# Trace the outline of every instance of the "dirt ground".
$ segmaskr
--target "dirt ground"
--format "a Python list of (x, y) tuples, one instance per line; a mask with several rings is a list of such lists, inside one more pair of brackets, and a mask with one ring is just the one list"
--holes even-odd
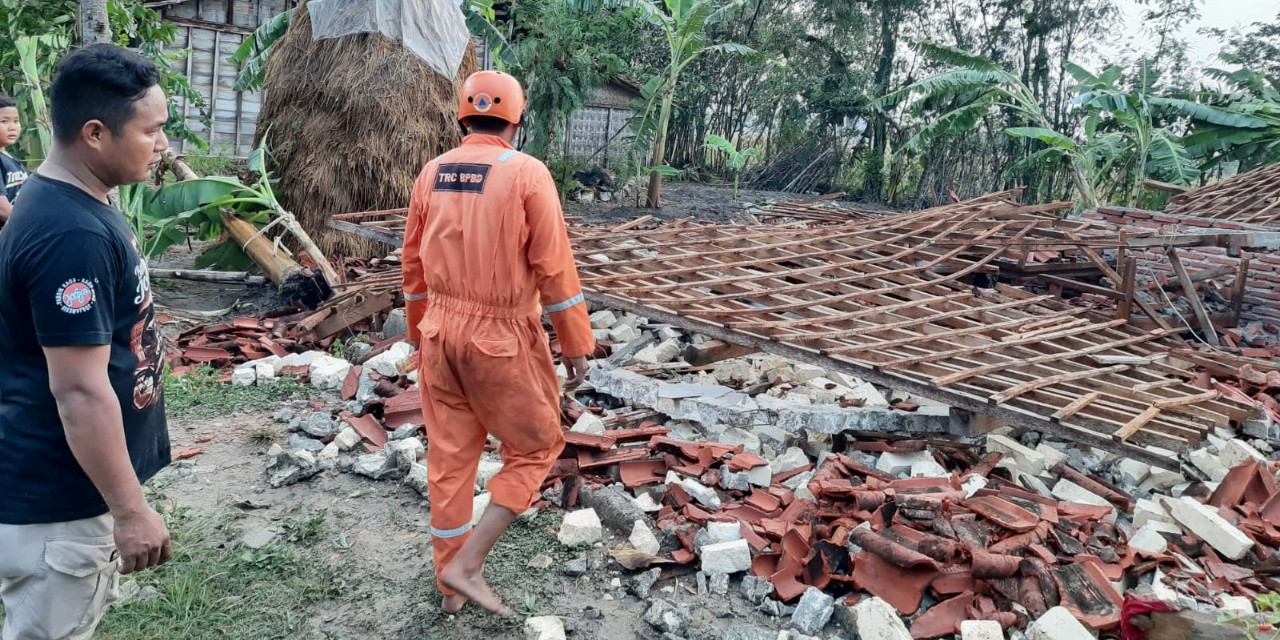
[[(232, 625), (215, 631), (167, 635), (140, 622), (124, 633), (118, 619), (131, 605), (113, 610), (107, 620), (105, 638), (147, 638), (281, 637), (308, 639), (383, 638), (389, 640), (522, 638), (523, 618), (505, 621), (470, 608), (453, 617), (440, 611), (431, 558), (428, 502), (402, 483), (378, 482), (336, 471), (324, 472), (308, 481), (278, 489), (269, 488), (264, 475), (270, 438), (283, 442), (288, 433), (271, 419), (274, 408), (209, 419), (171, 418), (170, 427), (174, 451), (200, 446), (204, 453), (172, 465), (150, 483), (165, 508), (220, 523), (222, 533), (200, 543), (240, 554), (243, 534), (265, 528), (286, 531), (299, 514), (323, 515), (323, 529), (307, 544), (292, 545), (301, 562), (315, 565), (333, 590), (314, 601), (288, 605), (266, 598), (237, 605), (255, 616), (288, 615), (298, 620), (291, 632), (274, 635)], [(623, 538), (607, 535), (606, 546), (569, 550), (555, 539), (561, 514), (547, 510), (532, 520), (521, 519), (498, 545), (486, 573), (504, 599), (523, 615), (554, 615), (562, 617), (571, 638), (625, 640), (662, 637), (641, 619), (648, 604), (629, 593), (630, 573), (607, 561), (607, 549), (619, 546)], [(659, 582), (652, 595), (694, 605), (688, 639), (718, 638), (722, 630), (745, 625), (776, 630), (781, 624), (757, 612), (739, 594), (736, 579), (728, 596), (697, 596), (693, 574)], [(163, 579), (140, 573), (138, 585), (154, 584), (168, 600), (174, 587), (171, 569)], [(576, 579), (561, 575), (564, 563), (583, 556), (589, 560), (587, 574)], [(529, 561), (540, 554), (552, 557), (548, 569), (530, 568)]]
[(776, 201), (803, 198), (801, 194), (740, 189), (738, 200), (734, 201), (732, 188), (727, 186), (693, 183), (665, 183), (663, 189), (663, 207), (657, 210), (634, 206), (636, 201), (634, 196), (609, 203), (596, 202), (584, 203), (569, 202), (565, 206), (566, 216), (581, 216), (585, 224), (621, 224), (646, 215), (652, 215), (659, 220), (670, 221), (688, 217), (714, 222), (734, 222), (744, 220), (743, 214), (748, 208), (760, 206)]

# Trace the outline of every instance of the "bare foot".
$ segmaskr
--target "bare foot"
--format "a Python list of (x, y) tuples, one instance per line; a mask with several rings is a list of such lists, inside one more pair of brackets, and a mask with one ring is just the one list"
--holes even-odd
[(481, 572), (467, 573), (458, 567), (457, 563), (453, 563), (445, 569), (441, 577), (442, 582), (451, 589), (457, 592), (461, 597), (474, 602), (490, 612), (502, 616), (511, 616), (512, 612), (490, 588), (484, 580)]
[(444, 612), (451, 615), (459, 613), (469, 600), (465, 595), (458, 594), (448, 595), (443, 597), (441, 606)]

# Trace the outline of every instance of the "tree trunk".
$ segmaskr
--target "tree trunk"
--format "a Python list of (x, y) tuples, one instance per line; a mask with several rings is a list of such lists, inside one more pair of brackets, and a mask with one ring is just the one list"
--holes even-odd
[[(654, 143), (651, 167), (659, 167), (665, 164), (665, 151), (670, 120), (673, 106), (675, 81), (673, 80), (664, 96), (659, 118), (658, 132)], [(648, 187), (648, 194), (646, 206), (650, 208), (661, 208), (662, 173), (651, 172)]]
[(108, 0), (80, 0), (80, 43), (85, 46), (105, 42), (111, 42), (111, 33), (109, 28), (108, 7)]

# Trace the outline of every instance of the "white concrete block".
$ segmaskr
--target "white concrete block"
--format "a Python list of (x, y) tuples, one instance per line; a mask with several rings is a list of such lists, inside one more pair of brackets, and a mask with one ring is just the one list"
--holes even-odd
[(501, 459), (491, 459), (486, 457), (482, 457), (478, 464), (477, 477), (477, 486), (482, 490), (487, 488), (488, 482), (501, 471), (504, 465)]
[(1165, 499), (1164, 503), (1173, 519), (1185, 529), (1203, 540), (1224, 556), (1232, 560), (1239, 560), (1246, 555), (1255, 542), (1220, 516), (1215, 509), (1188, 498), (1175, 499)]
[(254, 368), (245, 366), (234, 370), (233, 369), (232, 380), (232, 386), (242, 387), (253, 386), (257, 380), (257, 375)]
[(683, 489), (696, 501), (702, 505), (713, 510), (719, 510), (721, 506), (721, 501), (717, 492), (713, 489), (704, 485), (692, 478), (686, 478), (679, 483)]
[(913, 477), (942, 478), (950, 477), (951, 473), (934, 459), (913, 463), (909, 474)]
[(811, 462), (807, 454), (801, 449), (797, 447), (790, 447), (776, 458), (770, 463), (770, 468), (773, 474), (780, 474), (805, 466)]
[(988, 620), (967, 620), (960, 623), (961, 640), (1004, 640), (1004, 632), (999, 622)]
[(603, 526), (594, 509), (583, 509), (565, 515), (557, 537), (564, 546), (578, 546), (600, 542), (603, 538)]
[(1206, 449), (1198, 449), (1193, 451), (1189, 454), (1189, 458), (1192, 464), (1198, 469), (1208, 475), (1210, 480), (1220, 482), (1225, 478), (1229, 471), (1227, 467), (1223, 465), (1218, 456), (1210, 452)]
[(524, 634), (525, 640), (566, 640), (566, 633), (562, 621), (557, 616), (542, 616), (527, 619), (524, 626)]
[(1162, 602), (1171, 602), (1178, 600), (1179, 596), (1178, 592), (1166, 584), (1164, 580), (1164, 575), (1161, 569), (1156, 568), (1153, 575), (1152, 590), (1153, 595)]
[(604, 435), (606, 430), (606, 425), (602, 419), (589, 411), (584, 411), (571, 429), (572, 432), (596, 435)]
[(654, 365), (669, 363), (677, 359), (680, 353), (681, 348), (680, 344), (676, 339), (667, 340), (655, 345), (651, 345), (643, 349), (634, 356), (634, 360), (641, 363)]
[(362, 439), (358, 432), (350, 426), (345, 426), (336, 436), (334, 442), (338, 444), (339, 448), (343, 452), (348, 452), (361, 445)]
[(985, 477), (974, 474), (968, 476), (963, 480), (961, 488), (965, 491), (966, 498), (972, 498), (979, 491), (987, 486), (988, 481)]
[(857, 636), (865, 640), (911, 640), (912, 636), (894, 607), (879, 597), (872, 597), (861, 600), (853, 607), (857, 622)]
[(1146, 526), (1140, 529), (1130, 538), (1128, 543), (1131, 548), (1139, 549), (1152, 554), (1162, 554), (1167, 548), (1168, 544), (1166, 539), (1162, 536), (1158, 525), (1153, 523)]
[(311, 364), (309, 370), (312, 386), (319, 389), (328, 390), (337, 390), (341, 388), (352, 365), (346, 360), (329, 356), (323, 356), (315, 359)]
[(1151, 466), (1140, 461), (1126, 458), (1117, 463), (1115, 467), (1124, 481), (1134, 485), (1138, 485), (1149, 477), (1151, 470)]
[(609, 332), (608, 337), (609, 341), (619, 345), (625, 345), (640, 339), (641, 333), (635, 328), (624, 324), (612, 328)]
[(1093, 633), (1064, 607), (1059, 606), (1051, 609), (1029, 626), (1026, 636), (1029, 640), (1095, 640)]
[(1251, 459), (1256, 460), (1263, 463), (1267, 462), (1266, 457), (1253, 447), (1244, 441), (1237, 439), (1232, 439), (1224, 446), (1219, 457), (1220, 463), (1229, 470)]
[(1057, 464), (1064, 461), (1067, 457), (1066, 453), (1042, 442), (1036, 446), (1035, 451), (1045, 457), (1046, 463), (1046, 469), (1051, 468)]
[(1166, 492), (1173, 487), (1186, 482), (1185, 478), (1180, 472), (1174, 471), (1164, 468), (1151, 466), (1149, 477), (1141, 483), (1139, 488), (1144, 491), (1161, 492)]
[(1133, 525), (1135, 530), (1139, 530), (1146, 525), (1152, 522), (1161, 522), (1171, 524), (1175, 523), (1164, 507), (1159, 502), (1139, 498), (1136, 502), (1134, 508)]
[(632, 532), (629, 538), (630, 545), (638, 551), (651, 555), (657, 555), (660, 550), (660, 543), (650, 528), (642, 520), (635, 520)]
[(932, 455), (926, 451), (903, 453), (888, 452), (882, 453), (877, 461), (876, 468), (890, 475), (910, 474), (915, 465), (922, 465), (926, 463), (936, 463)]
[(758, 455), (761, 450), (761, 441), (756, 435), (747, 430), (735, 427), (726, 429), (717, 439), (719, 443), (730, 446), (743, 446), (746, 452)]
[(713, 521), (707, 523), (706, 530), (708, 535), (713, 543), (718, 543), (729, 542), (742, 539), (741, 526), (739, 522), (717, 522)]
[(986, 445), (988, 450), (1001, 453), (1008, 457), (1013, 459), (1021, 470), (1031, 475), (1039, 475), (1048, 468), (1048, 459), (1043, 455), (1006, 436), (995, 434), (987, 434)]
[(714, 575), (719, 573), (732, 575), (750, 570), (751, 566), (751, 554), (749, 544), (743, 539), (707, 545), (702, 548), (701, 556), (702, 572), (708, 575)]
[(650, 493), (642, 491), (633, 501), (642, 512), (649, 513), (655, 513), (661, 510), (662, 506), (654, 499)]
[(1108, 507), (1112, 506), (1110, 502), (1075, 483), (1065, 479), (1060, 479), (1057, 484), (1053, 487), (1052, 495), (1062, 501), (1069, 502)]
[(617, 323), (617, 317), (612, 311), (606, 310), (602, 310), (590, 315), (589, 319), (594, 330), (605, 330), (612, 329)]
[(1222, 603), (1221, 608), (1222, 613), (1229, 615), (1238, 615), (1245, 616), (1255, 614), (1254, 602), (1249, 598), (1241, 596), (1227, 595), (1219, 596)]

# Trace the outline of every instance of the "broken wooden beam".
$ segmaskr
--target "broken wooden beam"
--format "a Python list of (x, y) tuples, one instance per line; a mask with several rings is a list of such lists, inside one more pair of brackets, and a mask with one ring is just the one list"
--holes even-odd
[(152, 278), (184, 280), (222, 284), (234, 284), (250, 286), (262, 285), (268, 281), (266, 277), (251, 275), (246, 272), (230, 272), (166, 269), (152, 268), (149, 272)]
[(705, 366), (725, 360), (743, 356), (758, 352), (756, 349), (733, 344), (718, 340), (709, 340), (698, 344), (690, 344), (683, 350), (681, 357), (688, 364), (694, 366)]
[(221, 210), (224, 228), (231, 237), (254, 262), (265, 271), (287, 299), (302, 301), (308, 308), (314, 308), (332, 293), (327, 283), (304, 268), (281, 250), (252, 223), (226, 210)]
[(1184, 295), (1197, 319), (1206, 340), (1212, 346), (1221, 346), (1211, 319), (1205, 309), (1199, 296), (1195, 291), (1195, 286), (1180, 259), (1175, 248), (1169, 247), (1166, 253), (1182, 286)]

